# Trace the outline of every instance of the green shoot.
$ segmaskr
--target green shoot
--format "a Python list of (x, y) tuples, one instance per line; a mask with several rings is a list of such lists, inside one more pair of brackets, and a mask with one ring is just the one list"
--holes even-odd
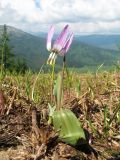
[(80, 95), (81, 89), (81, 85), (80, 81), (77, 81), (76, 83), (75, 90), (77, 99)]
[(104, 111), (104, 134), (107, 136), (109, 128), (108, 120), (109, 122), (108, 115), (108, 108), (107, 104), (104, 108), (103, 113)]

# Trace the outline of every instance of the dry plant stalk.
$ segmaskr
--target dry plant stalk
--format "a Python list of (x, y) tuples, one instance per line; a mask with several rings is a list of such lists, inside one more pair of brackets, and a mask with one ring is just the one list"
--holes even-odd
[(39, 139), (40, 137), (39, 133), (39, 129), (37, 123), (36, 109), (35, 106), (32, 110), (32, 132), (35, 133), (36, 138)]
[(4, 113), (5, 105), (5, 99), (3, 95), (2, 91), (0, 91), (0, 115), (1, 117)]
[(16, 98), (17, 88), (15, 88), (12, 98), (11, 102), (9, 106), (6, 114), (8, 115), (10, 111), (12, 108), (14, 102), (15, 96)]
[(37, 122), (37, 111), (35, 107), (33, 107), (32, 110), (32, 142), (34, 146), (36, 149), (36, 154), (34, 160), (36, 160), (40, 157), (45, 154), (46, 150), (47, 147), (45, 141), (46, 143), (47, 136), (46, 131), (45, 133), (44, 129), (38, 127)]

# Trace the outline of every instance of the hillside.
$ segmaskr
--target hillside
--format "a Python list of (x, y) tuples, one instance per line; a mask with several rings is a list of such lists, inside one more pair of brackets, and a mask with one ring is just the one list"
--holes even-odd
[(78, 40), (80, 42), (88, 44), (94, 46), (106, 49), (118, 50), (118, 45), (120, 45), (120, 35), (89, 35), (85, 36), (76, 36), (76, 40)]
[(104, 65), (108, 65), (108, 66), (113, 64), (114, 63), (118, 60), (120, 59), (120, 53), (116, 51), (103, 49), (82, 43), (75, 41), (73, 47), (72, 45), (71, 50), (72, 50), (70, 56), (68, 56), (69, 58), (70, 64), (73, 66), (77, 67), (92, 66), (96, 66), (101, 64), (104, 63)]
[[(110, 34), (111, 35), (107, 34), (93, 34), (89, 35), (75, 35), (75, 40), (77, 40), (79, 42), (94, 46), (95, 47), (97, 47), (105, 49), (116, 50), (118, 51), (118, 46), (120, 46), (120, 35), (118, 34), (112, 34), (114, 35)], [(44, 37), (44, 38), (46, 37), (46, 33), (40, 32), (36, 32), (38, 33), (31, 33), (33, 34), (40, 37)]]
[[(10, 45), (13, 47), (13, 51), (16, 56), (17, 57), (24, 58), (27, 62), (30, 67), (35, 69), (40, 67), (47, 56), (47, 53), (45, 47), (45, 39), (41, 38), (39, 38), (37, 37), (22, 31), (22, 30), (17, 29), (13, 27), (8, 27), (8, 33), (10, 41)], [(0, 26), (0, 34), (2, 29), (3, 27), (4, 26)], [(45, 55), (46, 53), (46, 57)]]
[[(47, 52), (46, 47), (46, 39), (43, 37), (38, 37), (28, 33), (22, 31), (13, 27), (8, 27), (8, 32), (10, 40), (10, 45), (13, 46), (13, 50), (16, 56), (16, 57), (20, 57), (25, 59), (30, 67), (34, 69), (39, 69), (42, 64), (46, 61), (49, 53)], [(92, 46), (84, 43), (79, 42), (78, 40), (74, 39), (73, 43), (69, 52), (69, 55), (67, 61), (70, 67), (78, 67), (91, 66), (95, 66), (100, 64), (103, 63), (106, 65), (111, 65), (115, 62), (120, 59), (120, 53), (116, 51), (103, 49), (95, 47)], [(0, 33), (2, 33), (3, 26), (0, 26)]]

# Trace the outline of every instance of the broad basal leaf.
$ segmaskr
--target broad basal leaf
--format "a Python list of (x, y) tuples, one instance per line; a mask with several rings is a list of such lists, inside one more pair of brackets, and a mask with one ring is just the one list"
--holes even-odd
[(78, 140), (83, 139), (85, 140), (85, 136), (83, 128), (82, 129), (81, 124), (80, 122), (71, 110), (65, 109), (61, 109), (58, 111), (54, 111), (54, 113), (52, 117), (53, 119), (53, 123), (55, 130), (59, 132), (59, 138), (63, 141), (71, 145), (75, 146), (77, 144)]

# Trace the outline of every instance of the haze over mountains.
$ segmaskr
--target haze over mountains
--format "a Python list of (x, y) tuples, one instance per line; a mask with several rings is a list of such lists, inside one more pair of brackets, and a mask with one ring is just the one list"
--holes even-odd
[[(83, 43), (91, 45), (97, 47), (101, 48), (106, 49), (118, 50), (118, 45), (120, 45), (120, 35), (116, 34), (115, 35), (113, 34), (108, 35), (110, 34), (102, 34), (96, 35), (98, 34), (94, 34), (92, 35), (77, 35), (75, 36), (75, 40), (76, 40)], [(38, 32), (40, 33), (35, 33), (35, 35), (41, 37), (45, 38), (47, 35), (47, 33), (46, 33)]]
[[(91, 35), (89, 36), (75, 36), (74, 40), (67, 56), (67, 62), (70, 67), (75, 67), (94, 66), (99, 65), (103, 63), (105, 64), (103, 65), (111, 65), (117, 61), (118, 60), (120, 60), (120, 53), (117, 48), (116, 45), (120, 44), (120, 35)], [(17, 57), (24, 58), (29, 66), (30, 67), (35, 70), (40, 68), (43, 63), (47, 60), (49, 54), (47, 50), (46, 49), (46, 34), (42, 33), (37, 36), (30, 34), (18, 29), (9, 26), (8, 29), (8, 33), (10, 41), (10, 45), (13, 46), (13, 51), (16, 56)], [(3, 28), (3, 26), (0, 26), (0, 36), (1, 36)], [(60, 56), (59, 61), (61, 58)]]
[(100, 35), (95, 35), (81, 36), (77, 36), (76, 39), (81, 42), (82, 42), (98, 47), (106, 49), (118, 50), (118, 45), (120, 45), (120, 35), (107, 35), (104, 34)]

